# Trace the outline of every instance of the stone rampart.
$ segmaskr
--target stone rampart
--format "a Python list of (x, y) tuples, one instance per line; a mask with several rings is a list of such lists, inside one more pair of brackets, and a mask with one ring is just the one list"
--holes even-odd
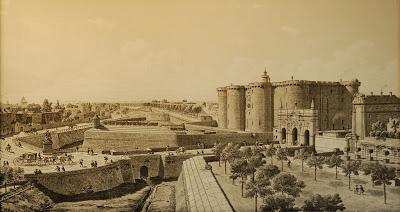
[[(50, 132), (53, 143), (53, 149), (57, 149), (76, 142), (83, 141), (84, 139), (84, 132), (90, 128), (86, 127), (85, 128), (73, 129), (67, 129), (54, 132)], [(24, 142), (40, 148), (42, 148), (42, 143), (44, 139), (45, 138), (43, 133), (39, 134), (35, 134), (29, 135), (25, 137), (17, 138), (22, 142)]]

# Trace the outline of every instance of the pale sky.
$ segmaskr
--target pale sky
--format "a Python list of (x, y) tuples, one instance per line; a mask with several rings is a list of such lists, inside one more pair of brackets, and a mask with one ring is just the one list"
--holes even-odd
[(93, 0), (1, 0), (1, 102), (18, 102), (24, 95), (29, 102), (42, 102), (44, 98), (65, 100), (100, 101), (126, 101), (160, 99), (183, 100), (217, 100), (216, 87), (232, 84), (246, 84), (260, 79), (265, 66), (273, 82), (287, 80), (293, 75), (295, 79), (333, 81), (359, 79), (362, 83), (360, 92), (375, 93), (393, 91), (396, 95), (400, 94), (400, 73), (399, 69), (400, 47), (399, 19), (400, 3), (395, 0), (310, 0), (293, 1), (275, 0), (251, 1), (227, 0), (173, 1)]

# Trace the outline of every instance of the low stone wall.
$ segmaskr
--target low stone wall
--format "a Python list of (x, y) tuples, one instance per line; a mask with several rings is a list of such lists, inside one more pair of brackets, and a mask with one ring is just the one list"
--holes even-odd
[(339, 138), (327, 136), (316, 136), (315, 141), (315, 147), (317, 152), (331, 152), (335, 150), (335, 148), (339, 148), (340, 150), (345, 151), (345, 150), (347, 143), (345, 139), (343, 138)]
[(262, 134), (244, 133), (218, 133), (216, 134), (197, 134), (189, 135), (191, 134), (181, 135), (177, 135), (177, 140), (178, 146), (184, 146), (186, 147), (195, 146), (200, 143), (201, 144), (209, 145), (210, 146), (220, 142), (228, 142), (239, 143), (244, 141), (248, 144), (255, 144), (255, 142), (261, 140), (265, 140), (267, 135)]
[[(233, 211), (233, 210), (228, 200), (225, 196), (223, 192), (220, 188), (215, 178), (210, 170), (205, 169), (206, 162), (204, 161), (203, 157), (199, 156), (188, 159), (183, 162), (183, 167), (181, 176), (179, 177), (183, 179), (183, 189), (181, 188), (182, 184), (178, 183), (177, 186), (177, 190), (183, 190), (185, 194), (186, 203), (186, 207), (182, 207), (179, 203), (179, 209), (185, 208), (189, 211)], [(181, 180), (180, 178), (178, 182)]]

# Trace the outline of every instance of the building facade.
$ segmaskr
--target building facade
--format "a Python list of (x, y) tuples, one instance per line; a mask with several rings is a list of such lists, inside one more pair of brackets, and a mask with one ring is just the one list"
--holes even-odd
[(360, 137), (360, 139), (364, 139), (364, 137), (368, 137), (371, 130), (371, 125), (379, 120), (383, 123), (387, 123), (390, 118), (400, 118), (400, 98), (396, 96), (391, 93), (389, 95), (385, 95), (382, 93), (379, 95), (375, 95), (374, 96), (372, 92), (371, 95), (360, 95), (356, 96), (353, 102), (352, 125), (352, 132)]
[[(289, 112), (295, 114), (303, 126), (310, 126), (307, 132), (304, 130), (297, 133), (298, 138), (294, 139), (294, 144), (299, 145), (304, 141), (304, 133), (309, 133), (312, 138), (318, 131), (351, 129), (352, 121), (352, 104), (354, 95), (358, 93), (358, 89), (361, 83), (356, 79), (349, 81), (332, 82), (318, 81), (292, 80), (280, 82), (271, 82), (265, 70), (261, 82), (257, 82), (251, 83), (246, 86), (236, 85), (232, 85), (218, 88), (218, 121), (219, 127), (231, 129), (235, 129), (258, 133), (270, 133), (273, 140), (282, 139), (282, 132), (291, 136), (293, 129), (301, 130), (296, 127), (288, 130), (287, 125), (291, 121), (285, 120), (285, 113)], [(310, 144), (313, 142), (306, 142)]]

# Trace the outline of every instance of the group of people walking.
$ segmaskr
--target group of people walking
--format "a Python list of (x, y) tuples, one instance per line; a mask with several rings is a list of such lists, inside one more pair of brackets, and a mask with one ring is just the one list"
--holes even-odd
[(66, 171), (64, 166), (61, 167), (61, 168), (58, 166), (56, 166), (56, 171), (59, 172), (61, 171), (64, 172)]

